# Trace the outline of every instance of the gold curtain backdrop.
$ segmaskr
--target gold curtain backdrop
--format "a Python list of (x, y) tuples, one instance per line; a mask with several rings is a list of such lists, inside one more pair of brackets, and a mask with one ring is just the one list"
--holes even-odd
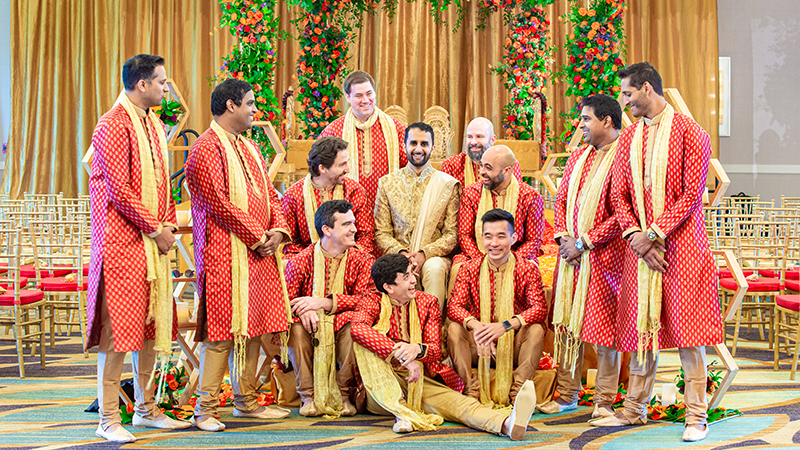
[[(175, 80), (191, 112), (187, 126), (202, 134), (212, 119), (209, 107), (212, 87), (206, 77), (213, 77), (234, 41), (227, 30), (218, 30), (220, 12), (217, 1), (185, 0), (160, 1), (154, 0), (77, 0), (52, 1), (11, 0), (12, 118), (7, 158), (2, 182), (3, 190), (15, 198), (26, 192), (63, 192), (69, 196), (88, 192), (88, 177), (79, 162), (91, 142), (91, 134), (99, 117), (110, 108), (122, 88), (121, 67), (125, 59), (140, 52), (164, 56), (168, 75)], [(509, 99), (500, 77), (489, 74), (489, 65), (501, 62), (507, 30), (499, 13), (492, 16), (485, 30), (475, 31), (476, 9), (469, 8), (459, 31), (452, 34), (452, 26), (435, 23), (425, 2), (399, 2), (396, 16), (391, 21), (381, 12), (363, 17), (363, 25), (350, 48), (349, 68), (366, 70), (376, 79), (379, 108), (398, 105), (407, 110), (410, 122), (420, 120), (425, 109), (438, 104), (448, 110), (456, 135), (452, 145), (459, 150), (467, 123), (475, 116), (483, 115), (493, 120), (498, 137), (502, 137), (502, 108)], [(715, 156), (718, 145), (717, 97), (718, 45), (716, 2), (629, 0), (624, 22), (629, 63), (648, 60), (661, 72), (665, 87), (678, 87), (697, 121), (711, 134)], [(275, 87), (277, 98), (296, 82), (295, 67), (298, 44), (295, 40), (278, 42)], [(551, 43), (557, 47), (556, 66), (564, 64), (563, 44), (569, 27), (557, 19), (570, 7), (566, 0), (559, 0), (548, 8), (551, 25)], [(564, 127), (557, 114), (571, 107), (573, 99), (564, 98), (565, 83), (551, 81), (545, 90), (551, 107), (551, 134), (560, 134)], [(282, 28), (294, 36), (298, 33), (290, 21), (301, 11), (280, 0), (277, 6)], [(179, 169), (184, 158), (182, 152), (173, 156), (173, 171)], [(454, 12), (444, 13), (449, 23), (454, 23)]]

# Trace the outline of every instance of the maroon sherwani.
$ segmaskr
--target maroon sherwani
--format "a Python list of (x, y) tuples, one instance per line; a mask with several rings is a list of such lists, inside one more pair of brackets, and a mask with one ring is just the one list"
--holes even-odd
[[(615, 217), (610, 195), (613, 170), (610, 170), (603, 184), (593, 228), (583, 237), (589, 243), (591, 268), (583, 329), (580, 340), (607, 347), (613, 347), (615, 339), (615, 320), (618, 296), (622, 275), (622, 265), (625, 245), (618, 222)], [(580, 176), (577, 197), (578, 204), (574, 209), (574, 216), (568, 220), (573, 220), (574, 230), (578, 230), (578, 216), (581, 206), (581, 201), (585, 196), (584, 190), (588, 190), (592, 177), (600, 164), (600, 151), (587, 144), (572, 153), (569, 157), (555, 202), (554, 215), (556, 238), (567, 236), (567, 202), (568, 192), (572, 177)], [(580, 174), (573, 173), (576, 164), (587, 151), (591, 152), (584, 163)], [(576, 268), (574, 278), (576, 285), (581, 268)], [(558, 262), (554, 282), (558, 279)]]
[[(379, 179), (389, 173), (389, 161), (387, 153), (387, 146), (379, 119), (370, 129), (372, 160), (370, 173), (363, 173), (360, 167), (351, 167), (351, 171), (359, 173), (359, 183), (365, 188), (368, 205), (374, 205), (377, 192)], [(391, 118), (395, 125), (399, 146), (399, 169), (407, 165), (407, 156), (404, 150), (405, 127), (398, 119)], [(343, 137), (344, 115), (329, 124), (322, 132), (320, 137), (328, 136)], [(356, 129), (359, 151), (359, 161), (364, 162), (363, 146), (364, 138), (364, 131)]]
[[(545, 226), (543, 198), (535, 189), (526, 183), (520, 183), (517, 211), (509, 211), (514, 215), (517, 240), (513, 248), (518, 257), (537, 261), (541, 253), (541, 247)], [(458, 225), (459, 243), (462, 253), (454, 257), (454, 264), (462, 263), (474, 259), (479, 259), (483, 256), (477, 244), (475, 231), (476, 217), (483, 187), (482, 182), (477, 182), (464, 188), (460, 202)], [(491, 192), (494, 208), (498, 207), (497, 196), (495, 192)]]
[[(464, 170), (465, 164), (470, 163), (473, 170), (474, 178), (476, 182), (481, 180), (479, 172), (480, 168), (479, 164), (472, 161), (464, 151), (448, 158), (442, 163), (441, 170), (457, 179), (464, 188), (465, 186), (465, 174)], [(523, 183), (521, 171), (521, 168), (518, 161), (516, 161), (513, 170), (513, 174), (521, 184)]]
[[(283, 209), (293, 240), (285, 245), (283, 251), (286, 259), (290, 259), (312, 244), (305, 213), (304, 190), (305, 178), (296, 182), (287, 190), (282, 199)], [(343, 188), (343, 198), (353, 204), (353, 211), (355, 216), (357, 232), (355, 236), (356, 242), (360, 249), (368, 253), (373, 251), (374, 222), (373, 217), (374, 203), (368, 203), (365, 189), (358, 182), (345, 177)], [(333, 189), (323, 192), (312, 187), (318, 205), (333, 199)]]
[[(248, 335), (253, 337), (287, 330), (286, 310), (280, 282), (281, 274), (275, 256), (263, 257), (254, 250), (266, 241), (266, 231), (289, 233), (277, 194), (271, 183), (264, 183), (263, 177), (255, 176), (250, 180), (246, 174), (264, 172), (263, 161), (256, 161), (242, 140), (247, 138), (240, 136), (231, 143), (242, 162), (248, 166), (245, 176), (247, 180), (248, 210), (244, 212), (229, 200), (229, 170), (223, 145), (216, 133), (210, 128), (194, 142), (186, 164), (186, 173), (192, 195), (193, 239), (195, 262), (198, 275), (198, 287), (201, 301), (198, 314), (196, 341), (228, 341), (234, 338), (230, 331), (232, 314), (231, 233), (235, 234), (248, 248), (249, 278)], [(251, 145), (258, 149), (256, 142), (250, 141)]]
[[(142, 349), (143, 341), (155, 339), (154, 323), (146, 323), (150, 298), (150, 284), (146, 279), (146, 260), (142, 232), (152, 237), (159, 235), (164, 225), (171, 226), (176, 223), (175, 205), (172, 199), (169, 179), (158, 180), (159, 209), (156, 218), (146, 209), (141, 200), (142, 183), (141, 164), (136, 134), (129, 116), (121, 104), (117, 104), (99, 120), (92, 138), (94, 152), (91, 165), (90, 187), (91, 207), (91, 250), (87, 305), (87, 331), (86, 350), (100, 343), (100, 312), (98, 308), (100, 281), (104, 280), (105, 297), (114, 337), (114, 352), (136, 351)], [(159, 142), (157, 131), (150, 120), (144, 120), (143, 124), (153, 146)], [(162, 159), (159, 164), (166, 166), (167, 162)], [(173, 320), (173, 326), (177, 327), (177, 320)]]

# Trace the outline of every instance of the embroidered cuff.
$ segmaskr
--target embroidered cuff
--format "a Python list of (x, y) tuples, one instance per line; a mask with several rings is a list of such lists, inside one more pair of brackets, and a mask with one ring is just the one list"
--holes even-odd
[(526, 320), (522, 317), (523, 316), (518, 314), (518, 315), (513, 316), (513, 318), (517, 318), (520, 322), (521, 323), (521, 327), (525, 327), (529, 325), (527, 324)]
[(416, 357), (416, 360), (420, 360), (424, 358), (427, 354), (428, 348), (428, 346), (429, 345), (420, 343), (419, 345), (421, 349), (421, 353)]
[(330, 312), (328, 314), (332, 315), (336, 313), (337, 309), (337, 295), (336, 293), (332, 293), (331, 296), (332, 304)]
[(590, 250), (594, 250), (595, 247), (590, 237), (590, 233), (585, 233), (581, 238)]
[(569, 236), (569, 233), (565, 231), (563, 232), (559, 232), (554, 234), (554, 239), (557, 239), (563, 237)]
[(651, 228), (662, 240), (666, 239), (666, 234), (658, 227), (656, 223), (652, 223), (654, 224), (651, 224)]
[(468, 329), (467, 325), (470, 320), (477, 320), (476, 318), (472, 316), (468, 316), (462, 323), (462, 326), (468, 331), (469, 331), (469, 327)]
[(260, 240), (256, 242), (253, 246), (249, 247), (251, 250), (255, 251), (257, 248), (266, 243), (266, 234), (264, 234)]
[(149, 234), (148, 233), (148, 237), (153, 238), (153, 239), (159, 235), (160, 235), (164, 227), (163, 225), (159, 224), (157, 230)]
[(627, 239), (627, 237), (631, 234), (635, 232), (639, 232), (642, 230), (638, 227), (634, 226), (624, 231), (622, 234), (623, 239)]
[(281, 232), (289, 239), (285, 242), (291, 242), (292, 240), (292, 235), (287, 229), (281, 228), (274, 228), (269, 231), (274, 232)]

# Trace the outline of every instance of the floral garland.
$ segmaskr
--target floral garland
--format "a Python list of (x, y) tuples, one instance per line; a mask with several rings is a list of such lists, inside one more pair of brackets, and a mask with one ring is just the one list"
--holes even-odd
[(574, 4), (568, 13), (561, 17), (561, 21), (569, 21), (572, 25), (572, 32), (569, 36), (565, 45), (568, 61), (558, 74), (559, 79), (567, 81), (568, 85), (565, 95), (575, 97), (577, 103), (569, 110), (558, 115), (566, 120), (565, 130), (559, 139), (568, 143), (577, 127), (581, 108), (579, 103), (583, 97), (601, 93), (615, 97), (620, 89), (620, 81), (616, 72), (625, 66), (626, 51), (624, 45), (623, 14), (626, 8), (624, 0), (594, 0), (589, 9)]
[(491, 68), (492, 72), (505, 78), (505, 86), (510, 94), (509, 103), (503, 107), (505, 115), (504, 122), (506, 139), (523, 140), (533, 139), (536, 128), (536, 100), (541, 100), (542, 110), (540, 128), (541, 153), (546, 156), (547, 134), (547, 101), (540, 89), (546, 84), (549, 73), (548, 67), (554, 62), (553, 56), (554, 48), (547, 43), (550, 36), (550, 25), (544, 6), (550, 4), (553, 0), (533, 0), (521, 2), (520, 12), (510, 20), (508, 14), (512, 13), (516, 0), (479, 0), (479, 27), (485, 25), (485, 19), (493, 12), (503, 9), (505, 21), (510, 22), (504, 50), (504, 62)]
[[(279, 18), (274, 15), (275, 2), (271, 0), (219, 0), (222, 16), (220, 22), (220, 27), (228, 27), (230, 33), (239, 41), (232, 46), (230, 54), (223, 58), (223, 63), (213, 81), (220, 81), (230, 77), (247, 81), (252, 85), (258, 111), (253, 118), (257, 121), (266, 119), (278, 127), (280, 119), (280, 111), (273, 87), (275, 70), (277, 63), (275, 55), (275, 41), (287, 37), (276, 31), (279, 23)], [(250, 137), (258, 142), (265, 156), (275, 154), (265, 133), (260, 127), (253, 127)]]
[(171, 101), (164, 98), (160, 107), (160, 109), (156, 108), (158, 114), (162, 122), (169, 126), (174, 126), (178, 124), (181, 114), (183, 114), (184, 110), (183, 106), (177, 101)]

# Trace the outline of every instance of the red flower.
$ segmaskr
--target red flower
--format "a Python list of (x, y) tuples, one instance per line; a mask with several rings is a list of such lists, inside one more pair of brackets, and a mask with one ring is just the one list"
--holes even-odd
[(582, 49), (586, 48), (586, 43), (583, 41), (578, 41), (576, 45), (580, 48)]

